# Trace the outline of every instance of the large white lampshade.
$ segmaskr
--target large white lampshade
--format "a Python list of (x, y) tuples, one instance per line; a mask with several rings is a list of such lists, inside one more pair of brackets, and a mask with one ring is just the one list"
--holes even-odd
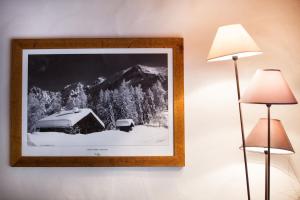
[[(290, 154), (294, 153), (294, 150), (280, 120), (274, 119), (270, 119), (271, 140), (270, 153), (275, 154)], [(246, 139), (245, 144), (246, 142), (246, 150), (254, 152), (263, 153), (268, 150), (268, 133), (267, 135), (268, 129), (268, 119), (264, 118), (261, 118), (249, 135)]]
[(265, 104), (297, 104), (297, 101), (287, 83), (282, 74), (280, 70), (276, 69), (260, 69), (256, 71), (256, 72), (250, 84), (242, 96), (240, 102), (244, 103)]
[(259, 48), (255, 42), (247, 32), (242, 25), (238, 24), (228, 25), (219, 27), (216, 34), (207, 59), (208, 62), (213, 61), (217, 61), (230, 60), (233, 56), (240, 57), (244, 57), (256, 55), (263, 53)]

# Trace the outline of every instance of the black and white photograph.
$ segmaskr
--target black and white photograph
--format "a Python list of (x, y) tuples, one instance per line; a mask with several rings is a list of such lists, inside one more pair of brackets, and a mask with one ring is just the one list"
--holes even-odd
[(172, 68), (172, 49), (167, 48), (105, 49), (49, 49), (23, 50), (23, 90), (22, 109), (23, 117), (28, 120), (23, 120), (22, 154), (26, 156), (164, 156), (173, 156), (173, 91)]

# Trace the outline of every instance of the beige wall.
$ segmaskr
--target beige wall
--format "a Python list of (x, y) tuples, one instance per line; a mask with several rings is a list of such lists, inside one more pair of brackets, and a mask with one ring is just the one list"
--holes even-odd
[[(242, 154), (238, 148), (240, 144), (240, 136), (233, 67), (231, 62), (206, 63), (206, 57), (217, 27), (224, 24), (239, 23), (243, 24), (265, 53), (263, 55), (240, 60), (239, 65), (242, 91), (257, 68), (266, 67), (273, 67), (281, 69), (299, 101), (300, 99), (300, 0), (177, 0), (134, 0), (130, 1), (112, 0), (93, 1), (75, 0), (30, 1), (0, 0), (0, 7), (0, 124), (0, 200), (33, 200), (37, 199), (92, 200), (96, 199), (161, 200), (171, 199), (182, 200), (192, 199), (215, 200), (224, 199), (237, 200), (246, 199)], [(185, 41), (185, 95), (186, 167), (181, 168), (12, 168), (8, 166), (9, 117), (9, 42), (10, 38), (27, 37), (103, 37), (106, 36), (155, 36), (182, 36)], [(295, 174), (300, 178), (300, 105), (294, 106), (273, 106), (272, 111), (273, 116), (281, 119), (297, 153), (291, 157), (281, 156), (273, 158), (271, 191), (273, 200), (300, 199), (300, 186)], [(263, 199), (264, 191), (264, 159), (262, 155), (250, 154), (249, 158), (250, 166), (250, 179), (253, 199)], [(246, 132), (248, 133), (259, 117), (267, 116), (265, 106), (247, 105), (244, 108)]]

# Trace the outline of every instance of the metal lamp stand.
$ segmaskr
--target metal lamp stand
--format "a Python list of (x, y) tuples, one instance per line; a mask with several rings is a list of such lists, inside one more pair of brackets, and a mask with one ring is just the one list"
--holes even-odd
[(265, 200), (270, 200), (270, 164), (271, 156), (270, 152), (271, 140), (271, 135), (270, 118), (270, 110), (271, 104), (266, 104), (266, 105), (268, 109), (268, 141), (268, 147), (266, 151), (265, 152)]
[(249, 181), (248, 170), (247, 159), (245, 139), (244, 132), (243, 118), (242, 114), (242, 110), (240, 100), (240, 91), (239, 80), (237, 64), (238, 57), (237, 56), (233, 56), (232, 59), (234, 62), (235, 72), (236, 82), (238, 98), (239, 113), (240, 121), (241, 130), (242, 140), (243, 152), (244, 162), (246, 178), (247, 192), (248, 200), (250, 200), (250, 192)]

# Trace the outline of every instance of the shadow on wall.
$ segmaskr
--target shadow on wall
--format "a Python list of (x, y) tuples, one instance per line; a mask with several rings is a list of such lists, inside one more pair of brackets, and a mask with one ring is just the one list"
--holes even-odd
[[(201, 171), (198, 177), (197, 174), (189, 174), (189, 170), (185, 171), (190, 175), (190, 179), (184, 183), (189, 187), (197, 189), (204, 194), (210, 188), (215, 188), (215, 193), (221, 193), (226, 197), (232, 197), (232, 199), (238, 199), (242, 196), (246, 196), (246, 183), (243, 163), (242, 152), (239, 148), (241, 143), (236, 91), (236, 86), (234, 80), (228, 79), (199, 87), (185, 96), (186, 122), (186, 133), (188, 133), (188, 137), (186, 137), (187, 155), (192, 156), (187, 158), (187, 167), (196, 168), (192, 171)], [(298, 199), (300, 192), (299, 183), (290, 162), (290, 156), (272, 156), (272, 169), (271, 167), (272, 179), (271, 190), (272, 196), (282, 200)], [(256, 199), (264, 199), (264, 178), (265, 176), (264, 155), (260, 154), (248, 153), (249, 172), (251, 188), (251, 192)], [(252, 108), (246, 111), (255, 114), (246, 119), (246, 135), (253, 127), (257, 120), (257, 112), (261, 109), (265, 110), (263, 106)], [(219, 194), (215, 194), (215, 196), (209, 196), (208, 199), (214, 199), (221, 198)], [(193, 124), (197, 124), (201, 129), (189, 129)], [(188, 152), (200, 152), (196, 155)], [(243, 81), (242, 85), (247, 85)], [(235, 181), (235, 185), (230, 183)]]

